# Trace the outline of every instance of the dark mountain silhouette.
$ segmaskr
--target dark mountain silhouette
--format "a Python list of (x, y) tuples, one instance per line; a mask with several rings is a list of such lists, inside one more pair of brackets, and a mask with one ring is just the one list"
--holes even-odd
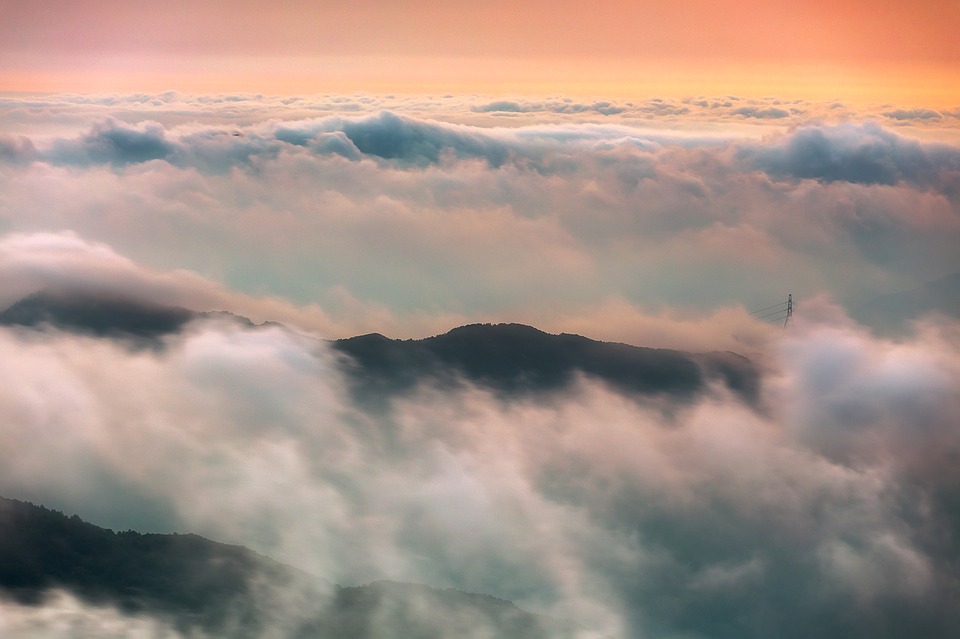
[[(474, 324), (453, 329), (445, 334), (418, 340), (393, 340), (376, 333), (329, 342), (332, 348), (344, 356), (342, 369), (348, 374), (355, 397), (373, 403), (407, 391), (425, 380), (438, 385), (454, 385), (466, 381), (509, 395), (559, 391), (569, 384), (580, 373), (603, 381), (622, 393), (648, 395), (668, 395), (681, 398), (692, 397), (711, 381), (719, 381), (751, 403), (757, 399), (760, 373), (748, 359), (731, 352), (692, 353), (597, 341), (574, 334), (551, 334), (520, 324)], [(224, 312), (198, 312), (179, 307), (165, 306), (128, 297), (91, 293), (41, 291), (24, 298), (0, 313), (0, 325), (41, 328), (47, 326), (79, 333), (160, 347), (162, 337), (180, 332), (190, 322), (201, 318), (224, 317), (250, 327), (256, 326), (249, 319)]]
[(253, 627), (263, 622), (254, 615), (255, 608), (249, 605), (255, 594), (279, 593), (284, 588), (308, 588), (309, 580), (305, 575), (244, 548), (217, 543), (195, 535), (140, 534), (132, 531), (117, 533), (33, 504), (0, 498), (0, 592), (22, 603), (38, 605), (52, 587), (67, 590), (89, 603), (113, 605), (128, 613), (147, 613), (175, 619), (181, 627), (217, 628), (232, 623)]
[(46, 324), (57, 328), (68, 329), (102, 337), (125, 336), (144, 338), (154, 338), (181, 330), (185, 324), (197, 317), (197, 313), (181, 307), (166, 306), (114, 295), (66, 292), (41, 291), (23, 298), (0, 314), (0, 325), (37, 327)]
[(665, 394), (688, 397), (701, 390), (709, 380), (718, 380), (748, 400), (756, 400), (760, 373), (749, 360), (734, 353), (720, 352), (693, 354), (674, 350), (645, 348), (619, 343), (602, 342), (571, 334), (554, 335), (520, 324), (475, 324), (454, 329), (445, 334), (420, 340), (392, 340), (377, 333), (334, 341), (332, 347), (351, 358), (346, 369), (352, 374), (357, 391), (366, 396), (403, 392), (427, 378), (442, 384), (457, 384), (459, 378), (507, 393), (527, 393), (561, 390), (580, 373), (599, 379), (628, 394)]
[(42, 290), (25, 297), (0, 313), (0, 325), (40, 328), (44, 326), (100, 337), (129, 339), (134, 341), (151, 342), (180, 331), (190, 322), (202, 318), (224, 318), (249, 326), (256, 326), (248, 319), (225, 311), (199, 312), (180, 307), (159, 304), (132, 297), (109, 293)]
[(220, 637), (320, 637), (334, 639), (375, 639), (386, 635), (430, 639), (469, 637), (482, 628), (481, 636), (539, 639), (570, 637), (575, 629), (571, 624), (533, 615), (504, 600), (489, 596), (394, 582), (380, 582), (354, 587), (337, 587), (239, 546), (222, 544), (191, 534), (141, 534), (133, 531), (114, 532), (30, 503), (0, 497), (0, 595), (26, 605), (41, 605), (50, 589), (64, 590), (91, 604), (114, 606), (126, 612), (160, 617), (186, 633), (199, 629)]

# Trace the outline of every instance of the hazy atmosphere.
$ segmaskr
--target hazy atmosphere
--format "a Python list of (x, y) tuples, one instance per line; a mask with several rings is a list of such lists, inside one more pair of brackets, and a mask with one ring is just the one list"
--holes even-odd
[[(953, 637), (960, 633), (960, 104), (956, 4), (923, 1), (910, 10), (891, 3), (812, 3), (806, 11), (735, 1), (723, 15), (692, 0), (677, 10), (626, 2), (591, 11), (571, 2), (474, 7), (411, 1), (386, 9), (364, 2), (272, 10), (262, 2), (202, 2), (180, 13), (141, 2), (0, 2), (0, 496), (45, 506), (116, 531), (189, 533), (248, 548), (330, 583), (350, 588), (386, 580), (488, 595), (574, 626), (550, 637), (657, 639)], [(234, 635), (84, 597), (62, 583), (37, 602), (0, 583), (0, 636), (193, 638)], [(258, 602), (270, 622), (257, 637), (293, 638), (291, 617), (311, 607), (286, 590)], [(421, 610), (435, 637), (502, 637), (499, 627)], [(363, 637), (398, 636), (381, 614)]]

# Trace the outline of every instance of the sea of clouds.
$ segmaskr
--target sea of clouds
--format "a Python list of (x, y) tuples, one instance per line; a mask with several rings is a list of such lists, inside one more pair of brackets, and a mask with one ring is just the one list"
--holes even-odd
[[(557, 101), (456, 103), (356, 98), (281, 105), (259, 98), (204, 100), (173, 95), (87, 99), (66, 96), (13, 102), (0, 121), (0, 307), (44, 288), (117, 293), (196, 310), (225, 310), (286, 325), (249, 328), (226, 320), (195, 322), (154, 349), (46, 328), (0, 328), (0, 494), (47, 505), (115, 529), (187, 531), (246, 546), (341, 584), (393, 579), (492, 594), (534, 611), (577, 620), (598, 637), (948, 637), (960, 629), (960, 465), (960, 325), (934, 314), (884, 336), (848, 316), (858, 301), (960, 271), (960, 146), (950, 140), (950, 114), (875, 109), (870, 120), (826, 117), (828, 106), (679, 102), (670, 113)], [(393, 337), (423, 337), (472, 321), (515, 321), (640, 345), (743, 352), (763, 368), (761, 400), (752, 406), (718, 386), (682, 403), (638, 400), (584, 377), (562, 394), (506, 399), (478, 386), (442, 389), (426, 385), (375, 410), (353, 400), (336, 357), (322, 339), (378, 331)], [(59, 636), (56, 624), (107, 624), (88, 635), (173, 637), (166, 625), (86, 606), (64, 594), (34, 610), (5, 603), (0, 628), (12, 636)], [(790, 290), (802, 301), (788, 332), (754, 320), (748, 310), (777, 302)], [(522, 119), (501, 124), (497, 112)]]
[[(806, 105), (786, 123), (728, 113), (750, 103), (739, 99), (675, 101), (690, 112), (666, 116), (650, 101), (605, 114), (564, 101), (520, 102), (490, 116), (488, 99), (347, 97), (270, 99), (256, 96), (197, 97), (169, 95), (7, 99), (0, 123), (0, 242), (23, 242), (23, 235), (71, 233), (80, 241), (165, 272), (185, 270), (236, 293), (311, 310), (302, 318), (244, 309), (257, 318), (284, 320), (332, 338), (376, 330), (392, 336), (419, 337), (471, 321), (516, 321), (636, 343), (704, 349), (709, 341), (743, 351), (753, 338), (733, 339), (733, 309), (766, 307), (791, 292), (800, 298), (826, 293), (847, 307), (959, 271), (960, 146), (954, 114), (937, 112), (937, 118), (895, 119), (893, 106), (855, 111), (842, 105)], [(554, 105), (566, 105), (574, 112), (556, 120)], [(520, 121), (494, 115), (519, 111)]]
[(573, 619), (611, 636), (892, 636), (920, 629), (935, 637), (960, 623), (953, 603), (959, 595), (956, 570), (960, 437), (960, 333), (955, 323), (922, 323), (908, 340), (882, 341), (851, 322), (802, 323), (772, 344), (761, 404), (753, 407), (719, 387), (678, 405), (628, 398), (585, 378), (560, 395), (508, 400), (480, 387), (444, 391), (427, 386), (376, 411), (354, 403), (326, 344), (279, 327), (253, 328), (203, 321), (168, 339), (164, 349), (134, 349), (116, 340), (12, 328), (0, 330), (0, 410), (4, 421), (0, 485), (4, 493), (76, 512), (104, 526), (145, 530), (187, 530), (247, 546), (341, 584), (388, 578), (493, 594), (537, 611)]

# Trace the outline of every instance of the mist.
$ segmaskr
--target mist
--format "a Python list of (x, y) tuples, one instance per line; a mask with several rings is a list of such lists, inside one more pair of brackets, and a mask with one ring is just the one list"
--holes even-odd
[[(960, 261), (960, 143), (955, 110), (703, 96), (628, 101), (476, 96), (193, 96), (171, 92), (157, 95), (1, 97), (0, 132), (0, 315), (33, 294), (134, 301), (144, 313), (163, 308), (171, 323), (148, 339), (44, 321), (0, 328), (0, 495), (44, 505), (118, 531), (187, 532), (246, 547), (345, 588), (386, 580), (489, 595), (573, 625), (582, 639), (716, 639), (754, 637), (945, 637), (960, 634), (960, 470), (960, 332), (955, 303)], [(355, 392), (369, 382), (330, 340), (372, 333), (418, 340), (467, 324), (502, 322), (646, 347), (742, 354), (760, 375), (757, 395), (747, 398), (714, 379), (684, 395), (633, 393), (580, 372), (561, 387), (511, 394), (442, 366), (398, 393)], [(173, 621), (54, 593), (40, 606), (3, 602), (0, 631), (11, 636), (196, 636)], [(264, 595), (274, 623), (264, 637), (289, 637), (293, 612), (311, 606), (287, 592)], [(496, 636), (484, 621), (427, 617), (449, 636)], [(387, 636), (400, 595), (385, 586), (374, 636)], [(787, 326), (757, 314), (791, 294), (797, 307)], [(411, 587), (404, 600), (429, 609), (430, 596)]]
[(641, 400), (584, 377), (560, 394), (508, 399), (478, 385), (452, 389), (426, 385), (377, 409), (353, 402), (336, 356), (324, 342), (277, 327), (246, 328), (231, 322), (196, 322), (157, 349), (132, 349), (122, 341), (27, 329), (3, 328), (0, 401), (4, 422), (0, 492), (73, 512), (115, 530), (190, 531), (248, 547), (347, 586), (387, 578), (492, 594), (534, 611), (574, 620), (599, 634), (616, 637), (761, 636), (775, 629), (790, 636), (893, 636), (920, 627), (935, 635), (960, 623), (950, 603), (958, 594), (954, 561), (960, 478), (952, 461), (960, 450), (955, 424), (960, 410), (960, 326), (935, 319), (917, 325), (909, 340), (882, 340), (849, 320), (802, 323), (772, 340), (759, 408), (717, 385), (688, 402)]

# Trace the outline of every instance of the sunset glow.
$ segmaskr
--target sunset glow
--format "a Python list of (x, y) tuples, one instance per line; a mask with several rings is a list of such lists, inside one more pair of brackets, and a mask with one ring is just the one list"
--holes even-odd
[(848, 2), (776, 3), (746, 0), (723, 3), (689, 0), (665, 5), (641, 2), (604, 3), (602, 10), (577, 2), (490, 3), (465, 7), (461, 2), (331, 3), (290, 3), (268, 8), (260, 2), (200, 2), (178, 10), (147, 2), (5, 2), (0, 3), (0, 89), (10, 91), (236, 91), (278, 93), (377, 91), (403, 92), (568, 93), (638, 98), (656, 95), (698, 95), (731, 92), (755, 97), (772, 95), (826, 99), (922, 101), (931, 106), (951, 106), (959, 100), (960, 50), (954, 28), (960, 21), (960, 5), (948, 0), (906, 4), (891, 2)]

